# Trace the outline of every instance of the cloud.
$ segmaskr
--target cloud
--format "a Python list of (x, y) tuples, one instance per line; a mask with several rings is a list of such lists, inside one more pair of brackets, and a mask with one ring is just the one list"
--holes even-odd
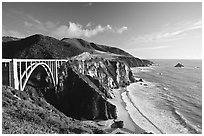
[(90, 21), (86, 26), (87, 28), (91, 28), (92, 24), (93, 25)]
[(25, 21), (24, 24), (26, 27), (30, 27), (34, 25), (33, 24), (29, 22)]
[(17, 20), (18, 19), (23, 22), (24, 26), (27, 28), (32, 29), (32, 28), (39, 31), (39, 30), (44, 31), (42, 32), (48, 31), (46, 27), (46, 24), (42, 22), (38, 19), (29, 14), (26, 13), (18, 10), (12, 9), (11, 8), (11, 13), (12, 11), (14, 18), (15, 16)]
[[(121, 34), (128, 29), (127, 28), (126, 26), (118, 27), (112, 26), (108, 24), (104, 26), (100, 25), (95, 25), (91, 22), (84, 26), (78, 23), (70, 22), (69, 21), (68, 25), (60, 25), (59, 26), (60, 22), (55, 23), (51, 21), (43, 22), (35, 17), (29, 14), (22, 12), (13, 10), (12, 12), (18, 16), (23, 24), (26, 32), (30, 34), (35, 33), (40, 33), (58, 38), (71, 37), (87, 37), (89, 38), (97, 35), (101, 33), (108, 32), (110, 33)], [(94, 4), (92, 3), (86, 3), (87, 5), (91, 6)]]
[(2, 30), (2, 35), (5, 36), (9, 36), (13, 37), (22, 38), (27, 37), (25, 35), (21, 33), (16, 30), (8, 30), (3, 27)]
[(104, 26), (98, 25), (91, 29), (91, 23), (89, 23), (84, 27), (81, 25), (77, 23), (69, 22), (69, 23), (68, 27), (67, 25), (62, 25), (57, 28), (57, 29), (52, 32), (52, 35), (59, 37), (88, 37), (88, 38), (96, 35), (100, 33), (106, 32), (119, 33), (119, 34), (123, 33), (123, 31), (127, 30), (127, 27), (123, 26), (125, 27), (119, 28), (115, 28), (115, 29), (113, 28), (109, 25)]
[(132, 45), (133, 44), (150, 43), (156, 43), (167, 42), (176, 40), (186, 38), (189, 34), (190, 36), (191, 31), (197, 30), (202, 28), (202, 21), (198, 19), (198, 20), (189, 21), (176, 23), (177, 24), (171, 24), (173, 25), (168, 24), (164, 25), (162, 31), (144, 35), (135, 37), (130, 40), (130, 44)]
[(124, 31), (128, 29), (126, 28), (128, 27), (124, 26), (121, 28), (117, 29), (118, 34), (119, 33), (122, 33)]
[(24, 21), (24, 26), (30, 29), (32, 29), (40, 31), (45, 33), (49, 33), (50, 30), (54, 29), (58, 26), (59, 22), (55, 23), (51, 21), (43, 22), (42, 22), (35, 18), (30, 15), (27, 15), (28, 19), (27, 17), (26, 20), (29, 19), (29, 21)]
[(59, 37), (79, 37), (83, 36), (86, 37), (90, 37), (96, 35), (101, 32), (103, 32), (107, 29), (109, 28), (107, 27), (103, 27), (100, 25), (97, 26), (93, 29), (84, 29), (82, 25), (70, 22), (69, 21), (69, 26), (63, 25), (60, 26), (54, 31), (51, 33)]
[(41, 22), (37, 19), (31, 16), (32, 15), (27, 15), (28, 18), (34, 22), (38, 24), (41, 24)]
[(45, 23), (45, 27), (49, 29), (55, 28), (59, 23), (60, 22), (54, 23), (50, 21), (48, 21)]

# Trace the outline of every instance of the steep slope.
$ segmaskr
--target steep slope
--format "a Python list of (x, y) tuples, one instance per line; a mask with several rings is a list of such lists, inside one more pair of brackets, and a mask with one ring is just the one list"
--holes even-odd
[(90, 44), (94, 49), (105, 52), (116, 54), (124, 56), (128, 56), (133, 57), (133, 56), (126, 52), (118, 48), (114, 47), (107, 46), (103, 45), (96, 44), (94, 43), (90, 43)]
[(106, 91), (103, 87), (99, 87), (95, 84), (97, 80), (93, 81), (95, 80), (92, 77), (79, 73), (71, 67), (73, 63), (69, 62), (68, 63), (64, 65), (60, 68), (59, 75), (59, 83), (56, 95), (57, 96), (55, 100), (57, 100), (59, 109), (68, 116), (79, 119), (100, 120), (115, 119), (117, 118), (116, 111), (116, 107), (107, 101), (107, 96)]
[(63, 38), (62, 41), (66, 41), (64, 42), (75, 44), (76, 47), (77, 45), (77, 47), (85, 50), (86, 51), (91, 53), (92, 51), (94, 54), (94, 50), (96, 54), (98, 52), (111, 53), (117, 55), (125, 56), (129, 56), (133, 57), (132, 55), (118, 48), (104, 45), (94, 44), (96, 43), (86, 41), (82, 39), (72, 38)]
[(63, 41), (75, 46), (76, 47), (79, 49), (85, 51), (83, 52), (88, 52), (93, 53), (95, 51), (94, 47), (93, 49), (89, 42), (86, 41), (81, 39), (73, 38), (64, 38), (60, 41)]
[(107, 133), (98, 127), (90, 124), (84, 123), (80, 121), (71, 118), (66, 116), (62, 113), (60, 112), (54, 107), (45, 101), (43, 95), (38, 93), (34, 90), (30, 90), (30, 92), (16, 90), (10, 87), (2, 86), (2, 133), (5, 134), (57, 134), (55, 133), (65, 134), (69, 133), (73, 134), (78, 133), (76, 134), (83, 133), (89, 134), (96, 133)]

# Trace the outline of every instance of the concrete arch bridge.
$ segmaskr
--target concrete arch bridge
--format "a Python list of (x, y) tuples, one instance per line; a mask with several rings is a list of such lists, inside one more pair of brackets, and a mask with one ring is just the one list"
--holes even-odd
[(23, 91), (31, 75), (34, 71), (36, 69), (39, 67), (42, 67), (46, 72), (49, 77), (51, 77), (52, 83), (53, 81), (54, 86), (58, 84), (58, 70), (60, 66), (64, 63), (68, 61), (69, 60), (61, 59), (2, 59), (2, 80), (3, 84), (5, 84), (19, 90)]

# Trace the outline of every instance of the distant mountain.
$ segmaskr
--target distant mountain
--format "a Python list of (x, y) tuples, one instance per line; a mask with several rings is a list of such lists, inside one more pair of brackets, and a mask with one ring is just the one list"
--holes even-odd
[(72, 38), (64, 38), (61, 40), (56, 39), (52, 37), (37, 34), (21, 39), (20, 39), (12, 37), (3, 37), (2, 50), (2, 54), (3, 58), (34, 58), (55, 59), (53, 58), (60, 59), (65, 59), (87, 52), (94, 55), (102, 58), (111, 59), (119, 59), (119, 60), (127, 62), (131, 67), (140, 66), (146, 66), (152, 63), (152, 62), (145, 60), (140, 60), (139, 58), (135, 58), (135, 57), (119, 48), (96, 44), (95, 43), (86, 41), (82, 39)]

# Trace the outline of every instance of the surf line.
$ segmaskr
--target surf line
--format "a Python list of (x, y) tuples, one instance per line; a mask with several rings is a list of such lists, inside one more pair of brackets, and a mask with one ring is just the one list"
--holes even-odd
[(130, 98), (129, 92), (126, 92), (128, 98), (133, 105), (142, 116), (151, 124), (158, 130), (159, 130), (161, 134), (166, 134), (160, 129), (146, 117), (136, 106), (132, 100)]

